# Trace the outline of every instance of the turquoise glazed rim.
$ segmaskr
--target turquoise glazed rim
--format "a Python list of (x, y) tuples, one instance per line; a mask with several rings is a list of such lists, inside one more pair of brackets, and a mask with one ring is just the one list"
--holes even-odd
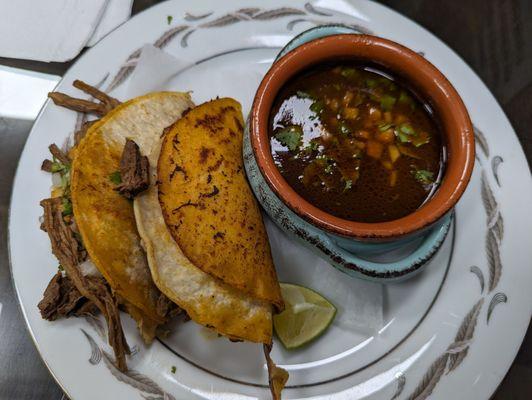
[[(450, 212), (428, 230), (423, 230), (411, 236), (387, 242), (365, 242), (327, 232), (304, 220), (287, 207), (273, 192), (259, 170), (251, 145), (249, 124), (249, 120), (245, 130), (243, 150), (246, 172), (252, 188), (260, 203), (272, 219), (285, 233), (331, 263), (334, 267), (351, 276), (373, 281), (386, 282), (401, 280), (414, 275), (422, 269), (441, 246), (449, 230), (454, 214)], [(360, 32), (347, 26), (339, 25), (326, 25), (313, 28), (302, 33), (291, 40), (277, 55), (276, 61), (292, 50), (307, 42), (327, 36), (339, 34), (356, 34)], [(391, 262), (379, 262), (371, 260), (372, 256), (399, 250), (415, 243), (419, 243), (413, 251)]]

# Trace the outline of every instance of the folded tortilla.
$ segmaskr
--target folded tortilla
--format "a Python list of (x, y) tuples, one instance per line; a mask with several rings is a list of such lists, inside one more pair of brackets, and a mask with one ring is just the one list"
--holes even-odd
[(161, 293), (152, 280), (146, 257), (137, 229), (132, 203), (120, 195), (115, 189), (116, 185), (109, 177), (119, 169), (119, 165), (126, 138), (133, 139), (141, 148), (150, 149), (151, 144), (158, 141), (163, 129), (175, 121), (187, 109), (194, 105), (187, 93), (159, 92), (136, 98), (124, 103), (116, 108), (92, 126), (74, 151), (71, 173), (71, 195), (75, 219), (85, 247), (91, 259), (132, 317), (136, 320), (144, 339), (149, 341), (154, 337), (156, 326), (165, 322), (165, 318), (157, 308)]
[[(153, 279), (161, 291), (187, 312), (191, 319), (205, 326), (212, 328), (217, 332), (233, 339), (246, 340), (254, 342), (271, 343), (272, 337), (272, 308), (270, 302), (253, 296), (230, 285), (202, 270), (186, 257), (181, 247), (171, 234), (165, 222), (158, 195), (157, 178), (157, 166), (162, 140), (152, 146), (152, 151), (147, 154), (141, 146), (140, 151), (149, 157), (151, 172), (151, 184), (149, 189), (135, 198), (134, 205), (137, 226), (145, 247)], [(166, 130), (166, 136), (182, 123), (178, 121)], [(190, 240), (202, 240), (190, 236)], [(255, 277), (251, 273), (250, 280)], [(198, 163), (197, 168), (202, 168)]]
[(242, 156), (243, 120), (240, 104), (231, 98), (222, 98), (205, 103), (189, 111), (165, 134), (158, 161), (158, 194), (165, 222), (172, 236), (187, 259), (204, 272), (253, 299), (272, 304), (278, 310), (282, 310), (283, 303), (266, 232), (259, 207), (246, 180)]

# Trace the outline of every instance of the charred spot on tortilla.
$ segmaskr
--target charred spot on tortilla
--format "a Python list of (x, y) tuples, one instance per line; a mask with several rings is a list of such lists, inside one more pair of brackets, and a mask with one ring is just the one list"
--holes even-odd
[(217, 195), (220, 192), (217, 186), (215, 185), (214, 184), (212, 191), (208, 193), (204, 193), (200, 194), (200, 197), (207, 198), (213, 197)]
[(194, 126), (196, 128), (202, 127), (208, 130), (210, 133), (215, 134), (220, 131), (224, 129), (223, 121), (221, 115), (206, 115), (202, 118), (197, 120)]
[(224, 161), (224, 156), (222, 155), (216, 162), (214, 165), (208, 167), (207, 170), (209, 172), (213, 172), (217, 170), (218, 170)]
[(213, 236), (214, 239), (223, 239), (225, 236), (226, 235), (222, 232), (216, 232)]
[(180, 205), (176, 208), (172, 210), (172, 213), (177, 213), (181, 208), (189, 206), (197, 207), (199, 205), (198, 203), (194, 203), (190, 200), (188, 200), (188, 201)]
[(235, 124), (238, 128), (238, 130), (239, 132), (244, 130), (244, 127), (242, 123), (239, 119), (235, 117), (234, 120)]
[(184, 111), (183, 112), (181, 116), (182, 117), (186, 116), (192, 109), (194, 107), (190, 107), (188, 108)]
[(213, 153), (213, 150), (209, 148), (202, 146), (200, 150), (199, 157), (199, 159), (200, 163), (204, 163), (207, 159), (209, 157), (209, 153)]
[(147, 157), (140, 154), (139, 146), (132, 139), (126, 139), (120, 162), (120, 169), (121, 183), (115, 188), (121, 195), (130, 200), (149, 187), (149, 162)]
[(187, 179), (187, 175), (186, 172), (180, 165), (176, 164), (175, 165), (175, 166), (171, 173), (170, 172), (169, 180), (172, 180), (174, 177), (176, 173), (182, 173), (184, 177), (185, 181)]

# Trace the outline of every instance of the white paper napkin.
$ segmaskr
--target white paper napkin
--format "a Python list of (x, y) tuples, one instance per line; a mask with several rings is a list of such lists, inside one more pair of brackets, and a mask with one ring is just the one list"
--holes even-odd
[[(283, 233), (267, 216), (265, 221), (272, 249), (273, 257), (280, 280), (303, 285), (317, 291), (331, 301), (339, 309), (334, 324), (339, 328), (369, 335), (375, 334), (383, 325), (383, 285), (373, 283), (350, 277), (334, 268), (327, 262)], [(128, 82), (113, 95), (125, 99), (144, 94), (151, 91), (164, 90), (195, 91), (195, 99), (209, 99), (218, 96), (231, 96), (231, 93), (222, 93), (212, 92), (216, 86), (216, 75), (208, 82), (186, 81), (186, 87), (175, 87), (175, 80), (171, 78), (178, 72), (185, 70), (193, 64), (190, 60), (177, 58), (151, 45), (144, 45), (137, 65)], [(256, 71), (242, 71), (239, 67), (215, 72), (229, 82), (237, 82), (241, 86), (256, 88), (260, 77), (255, 77)], [(240, 99), (236, 100), (249, 102), (249, 99)], [(198, 84), (201, 92), (196, 93)], [(207, 87), (212, 89), (206, 94)]]
[[(162, 90), (190, 91), (194, 102), (199, 103), (213, 99), (218, 95), (237, 98), (242, 105), (243, 113), (247, 116), (253, 99), (253, 95), (267, 69), (267, 65), (263, 63), (236, 63), (232, 65), (224, 65), (204, 63), (197, 65), (192, 61), (182, 56), (178, 58), (147, 43), (143, 48), (137, 64), (129, 80), (112, 92), (113, 96), (122, 99), (126, 99), (144, 94), (151, 91)], [(192, 75), (188, 69), (194, 66)]]
[(74, 58), (88, 43), (93, 44), (106, 34), (128, 18), (131, 12), (131, 0), (5, 0), (0, 2), (0, 56), (49, 62), (63, 62)]
[[(191, 61), (182, 58), (178, 59), (172, 55), (149, 44), (145, 44), (142, 48), (137, 64), (126, 86), (125, 90), (117, 90), (115, 96), (127, 99), (145, 94), (149, 92), (164, 90), (172, 90), (167, 86), (169, 80), (178, 72), (193, 64)], [(184, 88), (180, 91), (185, 91), (189, 89)]]
[(91, 47), (107, 34), (130, 18), (133, 0), (108, 0), (108, 3), (103, 14), (92, 36), (86, 46)]

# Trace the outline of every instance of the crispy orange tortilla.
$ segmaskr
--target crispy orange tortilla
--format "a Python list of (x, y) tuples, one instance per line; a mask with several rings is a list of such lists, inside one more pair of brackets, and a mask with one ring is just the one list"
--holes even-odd
[(266, 232), (258, 205), (246, 180), (242, 157), (243, 120), (240, 104), (231, 98), (222, 98), (205, 103), (191, 110), (173, 125), (164, 138), (158, 162), (158, 194), (165, 221), (171, 234), (186, 257), (197, 267), (228, 285), (245, 293), (255, 299), (269, 302), (279, 310), (283, 308), (283, 303)]
[(109, 176), (119, 169), (119, 162), (126, 138), (130, 138), (145, 149), (153, 142), (153, 137), (158, 138), (164, 128), (181, 116), (182, 112), (193, 105), (188, 94), (183, 93), (161, 92), (139, 97), (122, 104), (92, 126), (74, 152), (71, 174), (71, 191), (74, 215), (85, 246), (91, 259), (110, 285), (114, 292), (136, 320), (144, 338), (149, 341), (153, 336), (157, 325), (165, 322), (165, 318), (157, 313), (157, 300), (161, 294), (153, 282), (137, 230), (132, 203), (118, 194)]
[(193, 321), (213, 329), (229, 338), (270, 344), (272, 339), (272, 307), (268, 302), (257, 300), (202, 271), (188, 260), (171, 235), (165, 223), (158, 198), (156, 181), (157, 175), (157, 162), (162, 138), (151, 154), (147, 154), (150, 162), (151, 176), (150, 188), (136, 197), (134, 201), (134, 208), (137, 225), (146, 253), (154, 282), (163, 293), (187, 312)]

